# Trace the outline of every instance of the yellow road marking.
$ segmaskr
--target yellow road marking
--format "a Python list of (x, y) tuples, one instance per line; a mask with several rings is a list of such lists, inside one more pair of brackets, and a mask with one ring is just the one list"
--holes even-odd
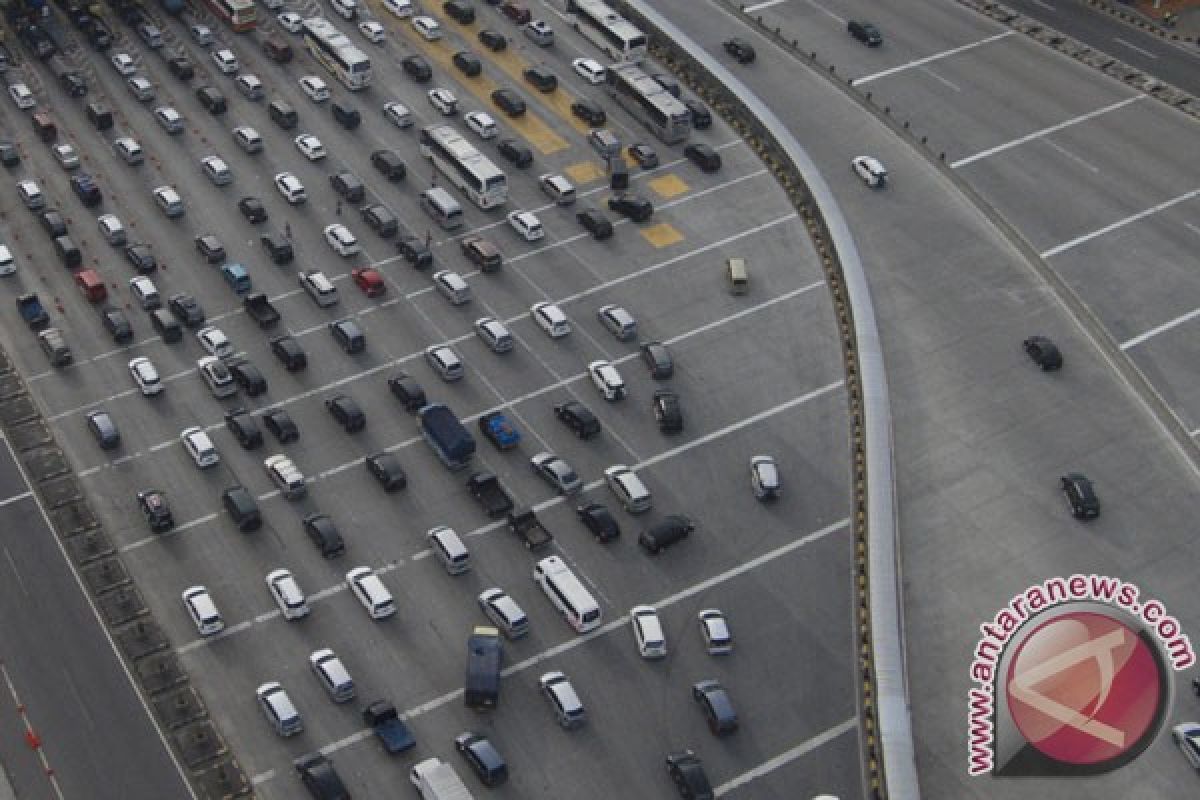
[(564, 167), (564, 171), (574, 184), (582, 184), (597, 180), (604, 176), (604, 170), (595, 162), (589, 161), (584, 161)]
[(672, 198), (680, 195), (688, 191), (689, 187), (682, 179), (673, 174), (666, 174), (647, 182), (648, 187), (662, 198)]
[(675, 228), (667, 223), (660, 223), (655, 225), (643, 228), (640, 231), (645, 240), (656, 248), (660, 248), (675, 244), (683, 240), (683, 235)]

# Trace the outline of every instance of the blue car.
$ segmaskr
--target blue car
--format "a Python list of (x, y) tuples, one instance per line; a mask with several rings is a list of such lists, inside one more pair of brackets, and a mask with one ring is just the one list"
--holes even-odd
[(479, 426), (483, 435), (499, 450), (507, 450), (515, 448), (520, 442), (520, 433), (501, 411), (493, 411), (482, 416), (479, 421)]
[(247, 294), (251, 290), (252, 286), (251, 280), (245, 267), (239, 263), (227, 263), (221, 267), (222, 274), (225, 280), (234, 291), (239, 295)]

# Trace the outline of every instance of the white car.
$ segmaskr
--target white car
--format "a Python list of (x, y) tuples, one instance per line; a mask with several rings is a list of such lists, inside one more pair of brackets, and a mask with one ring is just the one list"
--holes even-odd
[(131, 93), (141, 102), (149, 102), (155, 99), (156, 93), (154, 85), (145, 77), (140, 75), (135, 75), (127, 79), (126, 84)]
[(701, 635), (707, 651), (711, 655), (725, 655), (731, 653), (733, 648), (732, 634), (723, 613), (717, 609), (707, 609), (698, 612), (698, 619)]
[(317, 103), (324, 102), (330, 98), (330, 91), (326, 83), (319, 77), (315, 75), (305, 75), (300, 78), (298, 82), (303, 92), (312, 100)]
[(345, 578), (347, 586), (363, 605), (373, 619), (381, 619), (394, 615), (396, 611), (393, 597), (381, 580), (370, 567), (360, 566), (347, 572)]
[(161, 296), (151, 279), (143, 275), (140, 275), (130, 279), (129, 284), (131, 292), (143, 310), (153, 310), (161, 307)]
[(869, 156), (857, 156), (851, 161), (853, 170), (864, 182), (869, 188), (882, 188), (886, 185), (888, 174), (885, 168), (876, 158)]
[(213, 52), (211, 58), (219, 70), (224, 74), (233, 74), (239, 71), (240, 66), (237, 58), (233, 51), (227, 48), (220, 48)]
[(290, 205), (297, 205), (306, 202), (307, 197), (305, 188), (298, 178), (291, 172), (283, 172), (274, 175), (274, 183), (277, 189)]
[(55, 158), (62, 167), (67, 170), (71, 170), (80, 167), (80, 158), (71, 144), (57, 144), (52, 147), (52, 152)]
[(8, 91), (15, 104), (19, 109), (24, 110), (33, 108), (36, 104), (36, 98), (27, 86), (23, 83), (15, 83), (9, 86)]
[(465, 373), (462, 361), (453, 348), (448, 345), (434, 345), (427, 348), (424, 353), (427, 362), (434, 371), (446, 382), (453, 382), (461, 379)]
[(224, 629), (224, 623), (207, 589), (201, 585), (187, 588), (181, 596), (187, 612), (201, 635), (206, 636), (218, 633)]
[(129, 371), (143, 396), (153, 396), (161, 393), (164, 388), (159, 373), (148, 357), (137, 357), (128, 362)]
[(638, 475), (626, 465), (615, 465), (604, 470), (605, 480), (610, 489), (619, 500), (626, 511), (635, 514), (649, 510), (652, 506), (652, 495)]
[(217, 356), (206, 356), (197, 361), (198, 372), (209, 387), (214, 397), (219, 398), (227, 397), (236, 394), (237, 386), (232, 375), (225, 364)]
[(201, 427), (190, 427), (181, 432), (181, 440), (184, 448), (197, 466), (202, 469), (214, 466), (219, 463), (220, 457), (209, 435)]
[(127, 242), (127, 236), (125, 228), (118, 217), (113, 214), (104, 214), (97, 218), (98, 227), (102, 235), (108, 243), (114, 246), (124, 246)]
[(471, 111), (464, 114), (464, 121), (468, 128), (485, 140), (495, 138), (499, 132), (497, 124), (491, 116), (485, 112), (481, 111)]
[(396, 17), (403, 18), (411, 17), (414, 13), (414, 9), (411, 0), (383, 0), (383, 6)]
[(294, 139), (295, 146), (311, 161), (315, 161), (326, 157), (326, 152), (319, 138), (312, 134), (305, 133), (298, 136)]
[(470, 301), (472, 296), (469, 284), (459, 273), (449, 270), (442, 270), (433, 274), (432, 278), (436, 288), (452, 305), (461, 305)]
[(401, 103), (392, 101), (385, 104), (383, 108), (383, 113), (386, 119), (399, 128), (407, 128), (413, 126), (413, 120), (411, 112), (406, 106)]
[(197, 332), (197, 338), (202, 346), (210, 355), (220, 358), (227, 358), (234, 355), (234, 347), (226, 335), (218, 327), (209, 325), (202, 328)]
[(137, 70), (137, 65), (133, 58), (126, 52), (117, 52), (111, 56), (110, 61), (115, 69), (123, 76), (128, 76), (134, 74)]
[(457, 100), (454, 94), (450, 90), (439, 87), (428, 91), (429, 102), (445, 116), (454, 115), (457, 111)]
[(256, 129), (250, 126), (238, 126), (232, 130), (233, 138), (244, 151), (251, 154), (257, 153), (262, 151), (264, 147), (262, 136), (258, 133)]
[(368, 41), (378, 44), (385, 40), (385, 29), (379, 22), (372, 20), (367, 20), (359, 23), (358, 29)]
[(439, 24), (434, 18), (422, 15), (412, 17), (411, 22), (412, 26), (416, 32), (428, 41), (434, 41), (442, 38), (443, 33)]
[(502, 353), (512, 351), (514, 344), (514, 340), (510, 332), (503, 322), (493, 317), (484, 317), (475, 321), (474, 326), (476, 332), (480, 339), (495, 353)]
[(479, 594), (478, 601), (486, 617), (510, 639), (517, 639), (527, 634), (529, 625), (527, 616), (513, 598), (499, 588), (491, 588)]
[(640, 605), (632, 608), (630, 614), (631, 624), (639, 654), (643, 659), (651, 659), (664, 658), (668, 652), (663, 628), (657, 612), (651, 605)]
[(170, 186), (162, 186), (154, 188), (153, 192), (156, 203), (168, 218), (176, 218), (185, 215), (185, 207), (182, 198), (176, 189)]
[(214, 155), (204, 157), (201, 161), (201, 169), (214, 185), (221, 186), (229, 184), (233, 181), (233, 174), (227, 163), (221, 158)]
[(775, 499), (781, 494), (781, 481), (779, 471), (775, 459), (767, 455), (758, 455), (751, 458), (751, 484), (755, 497), (760, 500), (770, 500)]
[(544, 330), (551, 338), (560, 338), (568, 335), (571, 331), (571, 326), (566, 316), (557, 305), (544, 301), (533, 304), (530, 310), (531, 316), (540, 328)]
[(15, 274), (16, 270), (16, 266), (14, 258), (9, 247), (0, 241), (0, 276), (6, 276)]
[(544, 229), (537, 216), (530, 211), (516, 210), (509, 213), (507, 217), (510, 226), (528, 242), (532, 242), (544, 238)]
[(620, 341), (628, 341), (636, 338), (637, 334), (636, 320), (627, 310), (620, 306), (613, 304), (608, 304), (598, 309), (597, 316), (601, 323)]
[(357, 0), (330, 0), (333, 8), (339, 15), (348, 20), (353, 20), (357, 15), (359, 9)]
[(575, 72), (591, 84), (595, 85), (604, 83), (606, 79), (606, 69), (596, 61), (590, 58), (577, 58), (572, 61), (572, 65)]
[(1173, 737), (1191, 766), (1195, 769), (1200, 770), (1200, 723), (1189, 722), (1177, 725), (1172, 728)]
[(273, 571), (266, 576), (265, 581), (270, 592), (285, 619), (290, 620), (299, 619), (309, 615), (310, 609), (305, 596), (298, 583), (289, 570), (282, 568)]
[(183, 133), (185, 129), (184, 117), (174, 108), (169, 106), (160, 106), (154, 110), (154, 116), (159, 123), (168, 133), (173, 135)]
[(614, 365), (610, 361), (598, 360), (588, 364), (588, 372), (595, 386), (606, 400), (611, 402), (619, 400), (625, 397), (626, 393), (625, 383)]
[(262, 82), (256, 75), (248, 73), (244, 73), (237, 76), (235, 83), (240, 92), (248, 99), (255, 101), (262, 99), (265, 95), (265, 88)]
[(531, 469), (559, 493), (563, 495), (572, 495), (582, 490), (583, 484), (577, 473), (564, 459), (550, 452), (540, 452), (531, 457), (530, 461)]
[(303, 18), (299, 14), (290, 11), (286, 11), (277, 15), (276, 18), (281, 27), (285, 30), (291, 33), (300, 33), (303, 29)]
[(347, 257), (358, 253), (360, 249), (357, 239), (347, 227), (339, 223), (335, 223), (324, 228), (324, 237), (327, 242), (340, 256)]

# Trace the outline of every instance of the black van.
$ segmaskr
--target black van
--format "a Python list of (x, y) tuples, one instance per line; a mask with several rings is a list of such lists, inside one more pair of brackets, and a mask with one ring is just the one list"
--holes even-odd
[(283, 232), (270, 232), (260, 236), (260, 241), (267, 250), (273, 262), (278, 265), (283, 265), (291, 262), (294, 258), (294, 250), (290, 241)]
[(681, 515), (669, 515), (661, 521), (641, 533), (638, 540), (640, 545), (652, 554), (657, 554), (662, 550), (686, 538), (694, 529), (694, 525), (688, 517)]
[(113, 116), (111, 111), (105, 104), (98, 102), (91, 102), (86, 107), (86, 113), (89, 120), (97, 130), (106, 130), (112, 128), (113, 124)]
[(176, 318), (165, 308), (158, 308), (150, 312), (152, 326), (165, 343), (179, 343), (182, 339), (182, 327)]
[(254, 497), (244, 486), (236, 485), (225, 490), (222, 494), (223, 504), (240, 531), (245, 533), (258, 530), (262, 524), (262, 517)]
[(209, 113), (213, 115), (218, 115), (226, 113), (228, 109), (227, 101), (223, 94), (216, 88), (212, 86), (202, 86), (196, 90), (196, 97)]
[(331, 109), (334, 117), (342, 126), (348, 130), (355, 130), (361, 123), (361, 115), (358, 110), (338, 100), (331, 101)]
[(278, 126), (286, 130), (293, 128), (298, 124), (298, 115), (294, 108), (286, 102), (280, 99), (272, 99), (268, 105), (268, 111), (271, 118)]
[(719, 153), (709, 145), (701, 143), (691, 143), (684, 148), (684, 155), (704, 172), (709, 173), (719, 170), (722, 162)]

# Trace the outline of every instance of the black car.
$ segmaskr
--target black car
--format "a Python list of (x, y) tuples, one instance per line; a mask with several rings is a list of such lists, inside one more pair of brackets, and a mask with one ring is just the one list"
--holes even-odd
[(105, 450), (116, 448), (120, 443), (120, 434), (115, 422), (109, 413), (102, 410), (90, 412), (87, 416), (87, 426), (100, 447)]
[(195, 238), (195, 246), (208, 263), (222, 263), (226, 258), (226, 251), (219, 239), (215, 235), (207, 234)]
[(263, 442), (262, 432), (254, 418), (245, 408), (238, 407), (227, 412), (224, 416), (225, 426), (234, 436), (242, 447), (248, 451), (262, 446)]
[(407, 411), (414, 412), (427, 404), (426, 392), (413, 377), (403, 371), (399, 371), (388, 380), (388, 385), (391, 392), (400, 402)]
[(397, 233), (399, 226), (399, 221), (395, 214), (385, 205), (376, 203), (362, 207), (360, 210), (364, 223), (382, 238), (389, 238)]
[(157, 267), (156, 260), (150, 245), (145, 243), (133, 243), (125, 247), (124, 252), (128, 260), (139, 274), (147, 274), (155, 271)]
[(512, 89), (508, 88), (495, 89), (491, 94), (491, 98), (494, 104), (503, 111), (510, 117), (518, 117), (526, 113), (527, 107), (523, 98)]
[(260, 241), (269, 254), (272, 262), (278, 265), (284, 265), (294, 260), (294, 249), (288, 237), (282, 232), (275, 231), (266, 233), (260, 236)]
[(1064, 363), (1060, 350), (1051, 340), (1043, 336), (1033, 336), (1023, 340), (1023, 347), (1028, 356), (1044, 371), (1050, 371), (1060, 369)]
[(248, 196), (241, 198), (238, 202), (238, 209), (248, 221), (255, 224), (263, 222), (269, 218), (265, 207), (261, 200), (256, 197)]
[(739, 38), (734, 37), (723, 42), (723, 47), (726, 53), (731, 56), (740, 64), (747, 64), (752, 63), (755, 59), (755, 52), (753, 47), (747, 42)]
[(299, 429), (286, 410), (279, 408), (273, 408), (263, 412), (263, 424), (282, 445), (297, 441), (300, 437)]
[(117, 345), (123, 345), (133, 340), (133, 331), (128, 318), (121, 309), (111, 306), (105, 306), (100, 311), (103, 325)]
[(406, 165), (399, 155), (395, 151), (388, 149), (375, 150), (371, 155), (371, 164), (390, 181), (394, 182), (404, 179), (406, 175)]
[(877, 47), (882, 45), (882, 36), (880, 32), (872, 23), (863, 21), (849, 20), (847, 24), (847, 31), (851, 36), (869, 47)]
[(711, 800), (715, 797), (711, 785), (700, 760), (692, 750), (669, 753), (666, 757), (667, 771), (683, 800)]
[(72, 175), (70, 181), (71, 187), (85, 207), (93, 207), (103, 202), (102, 192), (92, 175), (83, 172)]
[(473, 771), (484, 785), (488, 787), (500, 786), (508, 779), (508, 769), (505, 760), (487, 738), (477, 733), (465, 732), (455, 738), (456, 747)]
[(530, 148), (511, 138), (501, 139), (498, 145), (499, 152), (507, 159), (519, 168), (527, 168), (532, 164), (533, 158)]
[(642, 168), (647, 170), (658, 167), (660, 163), (657, 153), (648, 145), (644, 143), (636, 143), (629, 146), (628, 151), (630, 158)]
[(599, 420), (594, 413), (580, 402), (572, 400), (554, 406), (554, 414), (560, 421), (575, 433), (578, 438), (586, 440), (601, 433), (602, 428)]
[(1060, 477), (1060, 486), (1066, 498), (1072, 514), (1077, 519), (1091, 519), (1099, 516), (1100, 510), (1100, 504), (1092, 483), (1083, 473), (1069, 473)]
[(8, 140), (0, 140), (0, 164), (6, 167), (12, 167), (20, 164), (20, 156), (19, 151), (14, 143)]
[(227, 359), (226, 364), (236, 383), (248, 396), (253, 397), (263, 394), (267, 389), (267, 382), (261, 371), (252, 363), (244, 358)]
[(694, 531), (694, 525), (688, 517), (681, 515), (669, 515), (659, 522), (642, 532), (639, 536), (639, 544), (651, 554), (656, 555), (662, 550), (684, 539)]
[(682, 431), (684, 427), (682, 410), (678, 393), (668, 389), (659, 389), (654, 392), (653, 399), (653, 407), (655, 418), (662, 433), (677, 433)]
[(482, 64), (480, 58), (468, 50), (464, 50), (456, 53), (453, 58), (453, 62), (466, 76), (478, 76), (482, 70)]
[(687, 98), (682, 101), (691, 114), (693, 128), (699, 130), (711, 128), (713, 120), (710, 111), (699, 101), (692, 98)]
[(607, 542), (619, 537), (620, 533), (619, 525), (607, 507), (600, 503), (592, 502), (576, 507), (576, 513), (578, 518), (599, 542)]
[(318, 752), (308, 754), (294, 761), (294, 766), (299, 774), (303, 784), (308, 790), (311, 796), (317, 800), (348, 800), (351, 796), (336, 771), (331, 760)]
[(654, 209), (650, 201), (636, 194), (624, 192), (610, 197), (608, 201), (608, 208), (636, 222), (644, 222), (652, 216)]
[(306, 533), (323, 557), (332, 558), (342, 555), (345, 550), (344, 541), (332, 520), (326, 514), (313, 514), (304, 518), (303, 526)]
[(475, 10), (470, 4), (464, 0), (447, 0), (443, 5), (443, 10), (447, 15), (463, 25), (471, 25), (475, 20)]
[(571, 110), (572, 114), (586, 123), (590, 126), (595, 127), (603, 126), (607, 120), (605, 111), (598, 104), (591, 100), (584, 98), (574, 101), (571, 105)]
[(613, 235), (613, 226), (610, 220), (598, 209), (594, 207), (588, 207), (577, 212), (576, 216), (578, 223), (597, 240), (607, 239)]
[(684, 155), (704, 172), (711, 173), (720, 169), (722, 161), (719, 154), (709, 145), (702, 143), (690, 143), (684, 149)]
[(405, 488), (406, 484), (406, 475), (398, 459), (394, 454), (387, 452), (380, 452), (366, 457), (365, 464), (369, 472), (380, 484), (385, 491), (390, 492)]
[(203, 324), (206, 318), (204, 310), (197, 300), (189, 294), (179, 293), (170, 298), (168, 306), (172, 314), (180, 323), (189, 328), (196, 328)]
[(412, 267), (419, 269), (429, 268), (433, 262), (432, 251), (423, 239), (410, 235), (404, 235), (396, 243), (397, 248)]
[(724, 736), (735, 732), (739, 725), (737, 715), (728, 694), (717, 680), (705, 680), (692, 685), (692, 698), (701, 706), (712, 733), (717, 736)]
[(429, 63), (423, 56), (417, 55), (411, 55), (406, 57), (401, 61), (401, 65), (405, 73), (409, 75), (415, 82), (422, 83), (430, 81), (432, 77), (432, 69)]
[(174, 525), (173, 515), (163, 492), (157, 489), (148, 489), (138, 492), (137, 497), (139, 507), (152, 532), (158, 533), (170, 530)]
[(356, 203), (362, 201), (365, 197), (365, 186), (360, 178), (348, 171), (343, 171), (330, 176), (330, 182), (333, 190), (347, 202)]
[(670, 378), (673, 374), (673, 360), (667, 346), (657, 341), (641, 342), (639, 346), (640, 355), (650, 372), (652, 378), (660, 380)]
[(523, 71), (523, 76), (527, 82), (534, 86), (539, 92), (548, 93), (553, 91), (557, 88), (558, 82), (556, 76), (551, 72), (545, 68), (540, 66), (531, 66)]
[(483, 45), (494, 52), (504, 51), (507, 46), (507, 38), (501, 33), (497, 31), (489, 29), (484, 29), (479, 32), (478, 39)]
[(345, 394), (339, 394), (331, 398), (326, 399), (325, 406), (331, 415), (343, 428), (345, 432), (350, 433), (361, 431), (365, 428), (366, 422), (365, 415), (358, 403), (351, 397)]
[(56, 209), (51, 208), (43, 211), (39, 214), (39, 219), (43, 227), (51, 239), (67, 235), (67, 226), (64, 216)]
[(307, 365), (307, 359), (304, 351), (297, 340), (292, 335), (282, 335), (271, 339), (270, 343), (272, 352), (283, 365), (288, 372), (297, 372), (305, 369)]
[(171, 74), (182, 81), (190, 81), (194, 76), (194, 68), (191, 62), (186, 57), (180, 56), (176, 56), (168, 59), (168, 67)]

